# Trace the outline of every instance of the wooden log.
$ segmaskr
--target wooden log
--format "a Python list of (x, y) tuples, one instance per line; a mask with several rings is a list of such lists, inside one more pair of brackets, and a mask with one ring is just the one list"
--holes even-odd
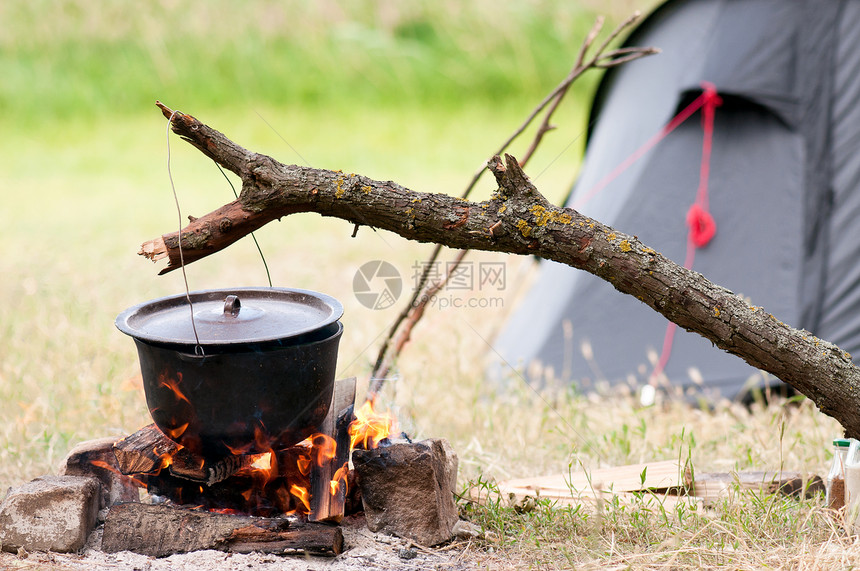
[(363, 512), (363, 504), (361, 494), (361, 488), (358, 481), (358, 476), (355, 470), (349, 470), (347, 477), (347, 490), (344, 509), (344, 515), (351, 515)]
[(114, 446), (114, 452), (119, 470), (126, 475), (152, 473), (162, 467), (163, 457), (172, 456), (181, 446), (171, 440), (160, 431), (153, 423), (139, 430), (133, 434), (117, 442)]
[(307, 451), (305, 447), (296, 446), (276, 453), (277, 474), (268, 480), (262, 475), (244, 469), (224, 480), (209, 486), (204, 483), (177, 477), (168, 470), (147, 477), (147, 489), (150, 494), (166, 497), (177, 505), (199, 506), (205, 509), (221, 509), (268, 517), (295, 511), (307, 511), (290, 491), (293, 484), (306, 488), (310, 485), (307, 476), (302, 474), (299, 468), (299, 458), (307, 457)]
[(163, 434), (153, 423), (114, 444), (114, 450), (119, 470), (124, 474), (144, 474), (156, 472), (167, 463), (166, 459), (170, 458), (169, 467), (170, 473), (177, 477), (211, 486), (228, 478), (250, 464), (253, 460), (250, 456), (231, 455), (216, 459), (205, 459), (195, 455), (187, 449), (182, 447)]
[(171, 475), (210, 486), (225, 480), (253, 462), (252, 457), (243, 455), (228, 455), (216, 460), (206, 459), (196, 456), (183, 447), (174, 454), (169, 468)]
[(319, 555), (338, 555), (343, 552), (343, 534), (339, 527), (310, 523), (295, 523), (288, 529), (280, 531), (261, 530), (255, 525), (250, 526), (236, 530), (223, 542), (230, 552), (242, 553), (260, 552), (269, 553), (285, 553), (296, 551)]
[[(330, 436), (335, 440), (336, 448), (334, 457), (320, 465), (313, 465), (310, 476), (311, 494), (309, 520), (321, 522), (326, 521), (339, 523), (343, 519), (347, 484), (347, 475), (350, 451), (350, 437), (347, 430), (354, 417), (353, 412), (356, 389), (356, 378), (353, 377), (336, 381), (328, 414), (320, 428), (320, 432)], [(332, 483), (335, 479), (339, 482), (332, 492)]]
[(412, 540), (421, 545), (433, 546), (452, 539), (454, 535), (453, 528), (458, 520), (458, 510), (454, 499), (458, 462), (456, 454), (446, 439), (437, 438), (416, 442), (399, 442), (369, 450), (354, 450), (353, 461), (361, 489), (364, 509), (368, 529), (392, 534)]
[(105, 523), (102, 541), (102, 550), (109, 553), (124, 551), (130, 551), (154, 557), (163, 557), (173, 554), (213, 548), (228, 537), (236, 529), (253, 524), (255, 518), (248, 516), (239, 516), (198, 511), (163, 505), (152, 505), (132, 503), (114, 505), (108, 513)]
[(109, 553), (129, 551), (155, 557), (163, 557), (176, 553), (182, 553), (206, 549), (214, 549), (244, 553), (255, 551), (271, 553), (297, 552), (321, 555), (337, 555), (343, 551), (343, 537), (341, 528), (319, 524), (300, 524), (283, 519), (271, 519), (196, 511), (171, 506), (128, 503), (113, 506), (107, 515), (102, 541), (102, 550)]

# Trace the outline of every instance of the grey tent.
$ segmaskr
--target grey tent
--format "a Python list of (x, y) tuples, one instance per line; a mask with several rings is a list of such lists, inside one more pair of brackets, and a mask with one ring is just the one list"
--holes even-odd
[[(709, 205), (718, 229), (712, 241), (696, 253), (693, 269), (751, 301), (790, 325), (804, 328), (854, 354), (860, 354), (860, 0), (672, 0), (661, 5), (628, 37), (627, 45), (659, 47), (663, 53), (606, 72), (594, 98), (584, 166), (567, 205), (638, 238), (682, 265), (687, 245), (686, 213), (697, 196), (704, 133), (698, 112), (586, 202), (595, 186), (701, 93), (703, 81), (713, 83), (724, 103), (716, 109), (709, 179)], [(535, 283), (502, 330), (494, 345), (502, 365), (527, 369), (535, 362), (558, 378), (587, 388), (600, 379), (610, 384), (647, 382), (662, 348), (668, 321), (634, 298), (616, 292), (611, 285), (586, 273), (544, 260)], [(678, 329), (664, 373), (670, 384), (688, 391), (700, 385), (729, 398), (737, 396), (758, 373), (740, 359), (720, 351), (698, 335)]]

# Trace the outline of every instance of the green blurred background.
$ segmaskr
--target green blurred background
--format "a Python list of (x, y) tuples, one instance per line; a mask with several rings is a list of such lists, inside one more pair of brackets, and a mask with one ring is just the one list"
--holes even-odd
[[(654, 2), (489, 1), (182, 1), (6, 0), (0, 4), (0, 180), (3, 196), (0, 254), (0, 488), (53, 470), (71, 446), (84, 439), (132, 432), (148, 422), (133, 343), (113, 328), (114, 316), (132, 304), (184, 290), (180, 272), (158, 278), (158, 268), (136, 255), (140, 243), (177, 228), (179, 223), (168, 178), (166, 122), (153, 103), (157, 100), (201, 119), (245, 147), (285, 162), (355, 172), (422, 190), (458, 194), (486, 158), (567, 73), (598, 10), (614, 21)], [(257, 232), (277, 285), (316, 289), (339, 297), (346, 307), (339, 375), (367, 376), (382, 334), (399, 308), (373, 312), (356, 303), (351, 290), (353, 274), (364, 261), (383, 258), (396, 264), (410, 287), (412, 269), (432, 248), (364, 228), (354, 240), (348, 223), (301, 214)], [(401, 366), (404, 386), (397, 398), (414, 431), (468, 441), (482, 387), (478, 354), (487, 348), (450, 314), (430, 317)], [(555, 120), (557, 126), (529, 167), (543, 193), (558, 201), (574, 179), (580, 157), (589, 97), (599, 76), (595, 73), (578, 82)], [(172, 168), (183, 216), (204, 214), (233, 199), (230, 188), (213, 164), (178, 138), (171, 137)], [(246, 240), (187, 269), (190, 289), (265, 284), (265, 274), (252, 242)], [(473, 316), (482, 334), (489, 339), (503, 312)], [(486, 179), (478, 194), (491, 190)], [(512, 150), (523, 152), (526, 139)]]

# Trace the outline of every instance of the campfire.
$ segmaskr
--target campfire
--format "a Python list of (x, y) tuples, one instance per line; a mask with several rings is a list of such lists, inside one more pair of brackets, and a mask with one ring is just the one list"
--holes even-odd
[[(153, 423), (112, 445), (117, 467), (97, 462), (90, 463), (113, 470), (127, 481), (144, 488), (157, 505), (123, 504), (111, 508), (106, 521), (102, 547), (107, 551), (134, 550), (158, 556), (199, 548), (196, 535), (189, 547), (182, 536), (170, 539), (164, 537), (165, 521), (176, 521), (179, 526), (230, 528), (230, 535), (220, 537), (221, 544), (233, 551), (261, 550), (280, 553), (285, 549), (307, 553), (336, 555), (343, 550), (343, 538), (339, 528), (332, 525), (341, 522), (347, 512), (361, 511), (361, 498), (354, 471), (349, 468), (353, 450), (372, 450), (389, 443), (388, 439), (397, 424), (390, 413), (377, 411), (375, 401), (367, 400), (354, 415), (355, 378), (335, 381), (328, 414), (321, 424), (321, 431), (289, 447), (277, 449), (261, 429), (255, 432), (255, 441), (219, 457), (199, 455), (194, 450), (208, 449), (205, 445), (185, 446), (168, 437)], [(178, 383), (170, 388), (181, 398), (181, 387)], [(218, 516), (236, 516), (229, 521)]]
[[(389, 438), (396, 430), (395, 419), (372, 398), (355, 409), (356, 379), (335, 380), (337, 348), (342, 331), (340, 302), (321, 293), (277, 288), (242, 288), (188, 293), (136, 305), (118, 316), (117, 327), (135, 339), (147, 405), (154, 422), (123, 438), (88, 442), (70, 453), (59, 481), (36, 479), (8, 496), (1, 514), (15, 512), (17, 520), (0, 529), (2, 545), (70, 552), (81, 550), (96, 522), (96, 512), (106, 507), (100, 549), (106, 552), (130, 551), (157, 557), (203, 549), (337, 555), (345, 549), (341, 524), (346, 516), (361, 512), (368, 529), (405, 537), (427, 546), (450, 540), (458, 517), (453, 495), (458, 460), (446, 440), (436, 439), (413, 443), (407, 438)], [(63, 527), (71, 512), (79, 512), (81, 524), (66, 543), (57, 544), (51, 522)], [(63, 494), (74, 496), (75, 505), (42, 505)], [(33, 541), (33, 527), (44, 526), (45, 545)], [(59, 494), (52, 486), (78, 485)]]
[[(278, 552), (285, 548), (320, 554), (339, 554), (344, 546), (339, 528), (312, 524), (334, 524), (342, 521), (349, 503), (356, 512), (360, 499), (349, 461), (353, 448), (372, 449), (388, 436), (395, 423), (390, 415), (376, 413), (373, 401), (366, 401), (354, 415), (355, 378), (336, 381), (329, 411), (321, 426), (322, 430), (287, 448), (275, 449), (271, 438), (261, 430), (256, 430), (254, 443), (217, 457), (200, 455), (194, 452), (208, 447), (179, 445), (152, 423), (113, 445), (117, 471), (147, 492), (160, 505), (157, 510), (143, 504), (110, 511), (102, 544), (108, 551), (147, 548), (143, 545), (129, 545), (127, 528), (133, 524), (139, 531), (142, 521), (153, 534), (143, 534), (148, 545), (167, 521), (180, 517), (174, 508), (195, 512), (197, 525), (220, 525), (222, 520), (202, 518), (201, 513), (254, 517), (258, 519), (235, 521), (244, 524), (232, 530), (227, 539), (231, 550), (240, 551), (263, 545)], [(187, 548), (180, 544), (153, 555), (161, 555)], [(171, 385), (179, 398), (182, 387)], [(154, 543), (163, 544), (162, 537)]]
[(389, 436), (394, 426), (394, 421), (390, 414), (376, 412), (373, 401), (367, 400), (354, 415), (355, 379), (336, 381), (329, 414), (322, 426), (325, 432), (318, 432), (290, 447), (277, 450), (262, 430), (256, 431), (253, 449), (265, 451), (249, 453), (250, 446), (231, 449), (230, 453), (217, 458), (201, 456), (193, 452), (203, 446), (189, 447), (178, 444), (152, 424), (114, 444), (119, 473), (132, 478), (150, 494), (175, 505), (188, 506), (223, 513), (237, 513), (266, 517), (294, 515), (312, 522), (338, 522), (342, 519), (349, 487), (349, 459), (354, 448), (373, 449)]

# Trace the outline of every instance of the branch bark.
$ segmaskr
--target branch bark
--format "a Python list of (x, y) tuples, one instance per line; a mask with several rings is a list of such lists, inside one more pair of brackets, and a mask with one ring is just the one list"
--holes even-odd
[[(219, 251), (270, 221), (298, 212), (312, 212), (394, 232), (408, 239), (436, 243), (456, 249), (476, 249), (538, 256), (585, 270), (611, 283), (619, 291), (633, 296), (680, 326), (704, 336), (722, 349), (787, 382), (842, 424), (847, 436), (860, 437), (860, 415), (855, 414), (860, 400), (860, 373), (848, 353), (806, 331), (791, 328), (760, 307), (751, 306), (738, 295), (673, 262), (638, 240), (569, 208), (556, 207), (546, 200), (531, 182), (513, 156), (495, 157), (487, 164), (499, 187), (488, 201), (474, 202), (442, 194), (415, 192), (390, 181), (380, 182), (360, 175), (282, 164), (270, 157), (248, 151), (191, 116), (173, 111), (159, 103), (166, 118), (173, 114), (172, 130), (213, 160), (238, 175), (243, 183), (239, 199), (191, 222), (181, 231), (182, 247), (186, 264)], [(140, 253), (153, 260), (168, 258), (169, 264), (161, 273), (180, 268), (177, 231), (144, 243)]]

